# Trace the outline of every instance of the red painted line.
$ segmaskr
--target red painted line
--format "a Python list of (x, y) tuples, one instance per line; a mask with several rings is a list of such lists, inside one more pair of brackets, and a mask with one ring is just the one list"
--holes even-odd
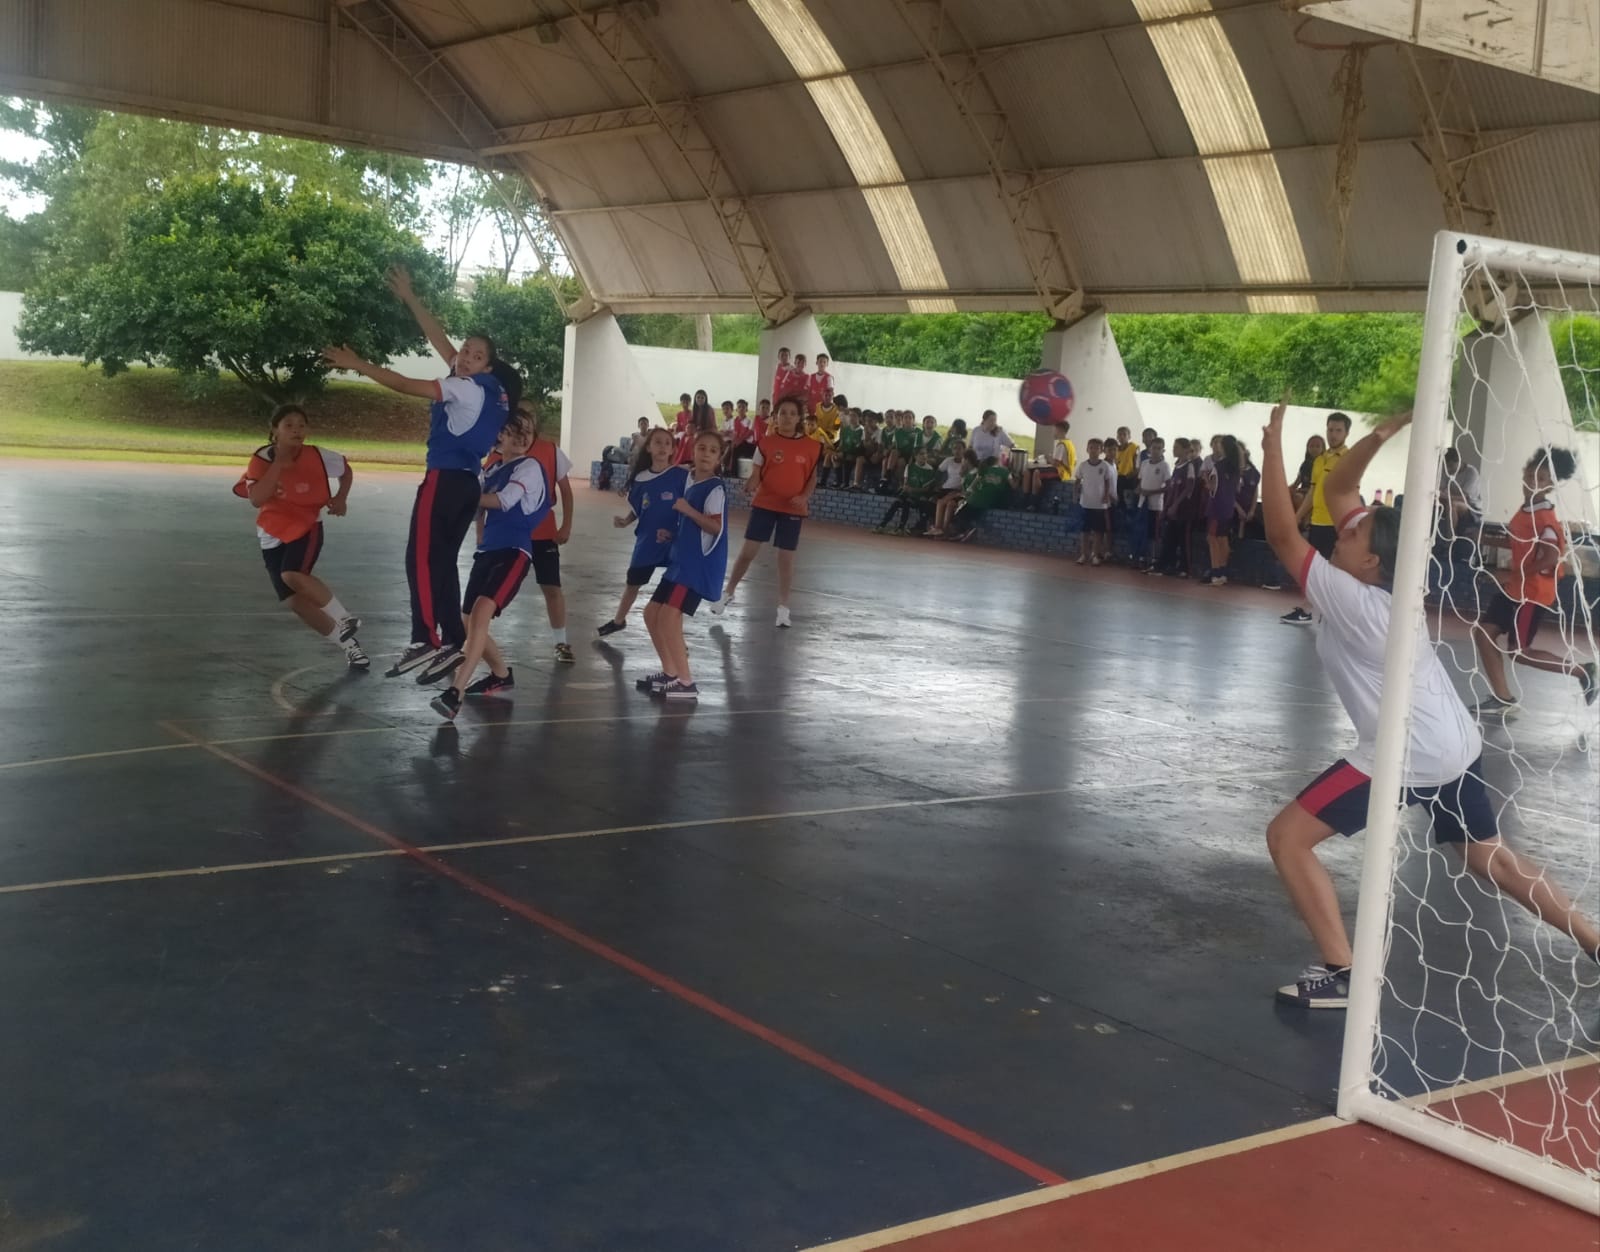
[(419, 864), (580, 948), (628, 972), (688, 1004), (949, 1137), (1015, 1169), (1039, 1183), (1053, 1185), (1067, 1181), (1064, 1177), (984, 1136), (937, 1113), (789, 1037), (721, 1003), (556, 918), (521, 901), (383, 829), (234, 754), (163, 722), (161, 728), (306, 804), (399, 851)]

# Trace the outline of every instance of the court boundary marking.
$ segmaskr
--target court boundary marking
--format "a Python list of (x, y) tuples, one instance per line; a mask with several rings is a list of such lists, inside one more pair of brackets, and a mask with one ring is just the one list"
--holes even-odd
[(803, 1252), (867, 1252), (916, 1238), (974, 1224), (1027, 1209), (1145, 1179), (1207, 1161), (1240, 1154), (1335, 1129), (1360, 1125), (1331, 1116), (1324, 1117), (1128, 1166), (1119, 1169), (924, 1218), (814, 1246)]
[[(535, 834), (505, 836), (448, 843), (408, 845), (423, 853), (440, 856), (454, 852), (572, 841), (580, 839), (759, 823), (923, 808), (946, 807), (987, 802), (1066, 795), (1082, 791), (1112, 790), (1122, 784), (1092, 782), (1063, 787), (953, 796), (941, 796), (814, 809), (635, 824)], [(373, 859), (406, 855), (400, 849), (362, 850), (200, 866), (190, 866), (0, 885), (0, 896), (70, 888), (215, 875)], [(194, 740), (171, 746), (206, 750), (226, 741), (207, 742)], [(1214, 775), (1182, 775), (1170, 780), (1177, 783)], [(169, 724), (170, 734), (186, 733)], [(1259, 774), (1240, 777), (1247, 779), (1269, 776)]]
[[(373, 838), (439, 876), (661, 990), (815, 1070), (940, 1133), (1045, 1185), (1056, 1185), (1066, 1181), (1061, 1175), (958, 1123), (710, 997), (610, 945), (456, 867), (352, 813), (216, 745), (197, 741), (197, 746), (210, 755)], [(172, 727), (163, 727), (176, 735), (184, 733)]]
[(1585, 1054), (1543, 1064), (1513, 1073), (1500, 1073), (1435, 1091), (1424, 1092), (1400, 1099), (1399, 1103), (1417, 1109), (1426, 1110), (1437, 1104), (1453, 1102), (1520, 1083), (1537, 1081), (1580, 1068), (1600, 1067), (1600, 1056)]

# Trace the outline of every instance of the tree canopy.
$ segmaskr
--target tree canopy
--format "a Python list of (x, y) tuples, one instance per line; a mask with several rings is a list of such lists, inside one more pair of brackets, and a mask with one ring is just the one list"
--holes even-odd
[(441, 306), (446, 296), (444, 265), (415, 239), (366, 207), (346, 203), (309, 187), (281, 188), (212, 177), (170, 182), (161, 192), (134, 207), (105, 261), (49, 269), (27, 295), (18, 338), (29, 350), (79, 356), (113, 375), (135, 360), (191, 372), (230, 371), (265, 398), (275, 401), (302, 396), (320, 385), (327, 371), (318, 352), (324, 344), (348, 342), (366, 357), (380, 360), (423, 343), (412, 318), (377, 279), (393, 263), (408, 266), (424, 299)]

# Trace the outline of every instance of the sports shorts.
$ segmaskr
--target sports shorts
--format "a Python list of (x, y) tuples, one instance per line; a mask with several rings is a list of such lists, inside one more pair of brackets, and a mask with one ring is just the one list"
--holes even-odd
[(1531, 643), (1543, 622), (1552, 613), (1550, 608), (1531, 602), (1514, 600), (1502, 589), (1497, 589), (1482, 610), (1481, 620), (1486, 624), (1498, 627), (1506, 637), (1512, 651), (1524, 651)]
[(463, 598), (463, 613), (469, 615), (479, 598), (488, 598), (494, 601), (496, 617), (512, 602), (531, 568), (531, 559), (526, 552), (514, 548), (475, 553)]
[(652, 603), (663, 604), (676, 609), (686, 616), (693, 616), (703, 601), (702, 596), (686, 586), (664, 578), (659, 582), (651, 599)]
[[(1436, 843), (1443, 844), (1494, 839), (1499, 836), (1498, 824), (1482, 774), (1482, 755), (1459, 778), (1440, 786), (1405, 789), (1404, 805), (1421, 805), (1427, 809)], [(1304, 788), (1295, 799), (1302, 809), (1346, 837), (1366, 828), (1371, 778), (1341, 758)]]
[(540, 586), (561, 587), (560, 546), (553, 540), (532, 540), (532, 553), (531, 562), (536, 584)]
[(305, 534), (296, 540), (261, 550), (269, 578), (280, 601), (286, 600), (296, 593), (283, 582), (282, 574), (286, 572), (310, 574), (319, 556), (323, 543), (323, 525), (319, 522)]
[(757, 507), (752, 507), (745, 532), (745, 539), (761, 543), (773, 542), (777, 549), (792, 551), (797, 549), (804, 519), (800, 516)]

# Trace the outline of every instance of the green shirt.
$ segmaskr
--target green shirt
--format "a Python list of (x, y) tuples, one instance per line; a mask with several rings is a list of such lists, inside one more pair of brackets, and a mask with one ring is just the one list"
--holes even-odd
[(913, 463), (906, 468), (906, 488), (910, 493), (927, 493), (942, 476), (936, 468)]
[(961, 489), (964, 494), (970, 494), (979, 477), (979, 471), (975, 470), (968, 470), (963, 474), (961, 482)]
[(913, 428), (897, 428), (893, 433), (893, 439), (895, 450), (903, 456), (909, 457), (914, 455), (918, 447), (920, 439), (920, 432)]
[(857, 455), (862, 447), (865, 433), (861, 427), (846, 424), (839, 432), (839, 446), (842, 454), (850, 456)]
[(1004, 502), (1008, 496), (1011, 488), (1011, 477), (1008, 469), (1004, 466), (994, 465), (981, 470), (977, 475), (977, 481), (968, 492), (970, 502), (977, 508), (993, 508)]
[(932, 431), (925, 430), (921, 432), (922, 446), (929, 452), (930, 458), (935, 457), (943, 443), (943, 438), (936, 429)]

